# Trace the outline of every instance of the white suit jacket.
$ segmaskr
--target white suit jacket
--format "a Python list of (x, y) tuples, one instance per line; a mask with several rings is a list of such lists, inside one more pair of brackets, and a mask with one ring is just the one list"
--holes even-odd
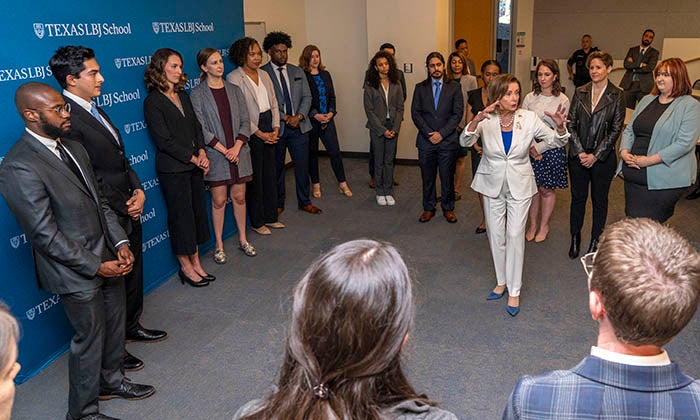
[[(513, 125), (513, 134), (512, 143), (508, 154), (505, 153), (499, 122), (496, 114), (489, 114), (489, 118), (480, 122), (474, 132), (468, 131), (468, 125), (460, 136), (460, 144), (464, 147), (472, 146), (480, 136), (483, 146), (483, 153), (471, 186), (475, 191), (492, 198), (498, 197), (506, 179), (513, 198), (520, 200), (528, 198), (537, 193), (537, 188), (531, 163), (529, 157), (529, 149), (533, 143), (539, 154), (547, 150), (565, 145), (569, 136), (568, 132), (564, 135), (560, 136), (543, 122), (533, 111), (518, 109), (515, 114)], [(542, 140), (539, 144), (534, 139)]]

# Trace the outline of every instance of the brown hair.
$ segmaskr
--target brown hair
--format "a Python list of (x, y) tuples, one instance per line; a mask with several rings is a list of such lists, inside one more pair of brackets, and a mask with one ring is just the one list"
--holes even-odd
[(401, 365), (401, 351), (406, 337), (413, 325), (414, 311), (411, 280), (406, 265), (396, 249), (392, 245), (371, 240), (354, 240), (337, 246), (314, 262), (295, 288), (290, 327), (287, 335), (284, 360), (278, 384), (278, 391), (263, 401), (258, 412), (247, 415), (244, 419), (303, 419), (307, 420), (344, 419), (382, 419), (383, 411), (401, 401), (416, 399), (419, 403), (433, 405), (425, 396), (418, 396), (404, 374)]
[[(682, 59), (674, 57), (663, 60), (658, 63), (653, 72), (654, 78), (658, 77), (658, 75), (665, 67), (673, 80), (673, 88), (671, 93), (671, 97), (674, 98), (685, 95), (690, 95), (692, 92), (692, 87), (686, 65)], [(656, 95), (660, 94), (656, 83), (650, 94)]]
[(461, 61), (463, 65), (462, 71), (459, 76), (463, 75), (468, 74), (468, 67), (467, 69), (468, 64), (466, 59), (460, 53), (455, 51), (450, 54), (446, 66), (446, 72), (449, 79), (457, 79), (456, 75), (453, 71), (451, 67), (452, 57), (458, 57)]
[(541, 66), (547, 67), (556, 77), (552, 85), (552, 94), (557, 97), (561, 92), (560, 73), (558, 63), (554, 60), (545, 58), (538, 63), (536, 67), (535, 74), (534, 89), (534, 93), (538, 95), (542, 93), (542, 90), (538, 80), (537, 74)]
[[(219, 51), (213, 48), (207, 47), (202, 49), (197, 53), (196, 60), (198, 67), (201, 69), (202, 66), (206, 66), (208, 59), (215, 53)], [(200, 80), (203, 81), (207, 79), (207, 73), (203, 70), (200, 75)]]
[(260, 49), (259, 43), (253, 38), (249, 37), (245, 37), (235, 41), (231, 46), (229, 50), (229, 58), (236, 66), (241, 67), (245, 64), (248, 54), (254, 45), (258, 45)]
[[(168, 90), (169, 86), (165, 73), (165, 66), (169, 58), (174, 55), (180, 58), (181, 62), (184, 62), (180, 53), (173, 49), (167, 48), (161, 48), (155, 52), (145, 70), (144, 79), (148, 93), (155, 90), (162, 92), (166, 92)], [(187, 77), (183, 70), (180, 80), (174, 87), (174, 91), (178, 92), (183, 90), (187, 81)]]
[(599, 293), (603, 301), (606, 314), (615, 331), (615, 335), (621, 342), (636, 346), (647, 345), (663, 346), (682, 330), (695, 315), (700, 295), (700, 256), (690, 244), (673, 229), (646, 218), (633, 218), (616, 222), (606, 227), (593, 266), (590, 282), (590, 289)]
[(514, 75), (508, 74), (503, 74), (495, 77), (489, 84), (487, 88), (488, 98), (488, 104), (484, 104), (487, 106), (498, 101), (505, 96), (508, 91), (509, 85), (516, 82), (520, 91), (518, 102), (518, 108), (520, 107), (523, 98), (521, 85), (518, 79)]
[(308, 45), (303, 49), (299, 59), (299, 66), (305, 71), (310, 71), (310, 62), (311, 56), (314, 51), (317, 51), (319, 55), (319, 64), (318, 69), (324, 71), (325, 67), (322, 62), (321, 55), (319, 48), (314, 45)]
[(598, 59), (602, 61), (606, 68), (613, 66), (613, 59), (611, 55), (603, 51), (595, 51), (588, 55), (586, 62), (586, 68), (590, 68), (590, 64), (593, 59)]

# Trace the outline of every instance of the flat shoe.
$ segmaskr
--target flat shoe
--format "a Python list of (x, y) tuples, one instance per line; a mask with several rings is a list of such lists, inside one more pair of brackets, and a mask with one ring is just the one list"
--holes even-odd
[(255, 249), (250, 243), (246, 242), (246, 243), (240, 245), (239, 248), (242, 251), (249, 257), (253, 257), (257, 255), (257, 253)]
[(227, 257), (225, 251), (222, 249), (217, 249), (214, 253), (213, 258), (216, 264), (225, 264), (227, 261)]
[(386, 203), (389, 206), (393, 206), (397, 203), (392, 195), (387, 195), (386, 197), (385, 195)]
[(276, 222), (270, 223), (266, 223), (265, 226), (266, 226), (273, 229), (280, 229), (285, 228), (285, 225), (282, 223), (278, 221)]
[(381, 206), (385, 206), (387, 205), (387, 201), (386, 196), (384, 196), (378, 195), (377, 197), (376, 195), (376, 200), (377, 204)]
[(271, 233), (270, 229), (266, 226), (264, 225), (257, 228), (251, 226), (251, 229), (255, 232), (261, 235), (270, 235)]

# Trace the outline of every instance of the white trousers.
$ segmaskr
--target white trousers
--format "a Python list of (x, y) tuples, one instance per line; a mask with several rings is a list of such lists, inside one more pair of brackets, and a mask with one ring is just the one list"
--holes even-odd
[(525, 233), (527, 219), (532, 197), (520, 200), (513, 198), (510, 192), (507, 181), (505, 181), (500, 193), (496, 198), (483, 196), (484, 210), (487, 228), (487, 233), (494, 263), (497, 282), (499, 286), (507, 286), (509, 296), (515, 297), (519, 296), (522, 283), (522, 276), (524, 259)]

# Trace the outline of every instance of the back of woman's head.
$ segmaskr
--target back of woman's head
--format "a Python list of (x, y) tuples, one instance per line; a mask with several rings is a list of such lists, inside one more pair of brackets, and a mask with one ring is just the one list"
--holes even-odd
[(287, 339), (284, 364), (281, 373), (278, 392), (269, 398), (263, 410), (253, 418), (300, 419), (339, 419), (352, 418), (373, 419), (380, 418), (382, 410), (400, 401), (419, 398), (404, 376), (401, 367), (401, 349), (412, 326), (414, 311), (411, 282), (406, 265), (395, 248), (388, 244), (369, 240), (356, 240), (339, 245), (313, 263), (295, 289), (291, 324)]
[(0, 370), (4, 370), (13, 360), (11, 360), (12, 348), (17, 345), (19, 338), (20, 331), (18, 321), (13, 317), (6, 305), (0, 302)]

